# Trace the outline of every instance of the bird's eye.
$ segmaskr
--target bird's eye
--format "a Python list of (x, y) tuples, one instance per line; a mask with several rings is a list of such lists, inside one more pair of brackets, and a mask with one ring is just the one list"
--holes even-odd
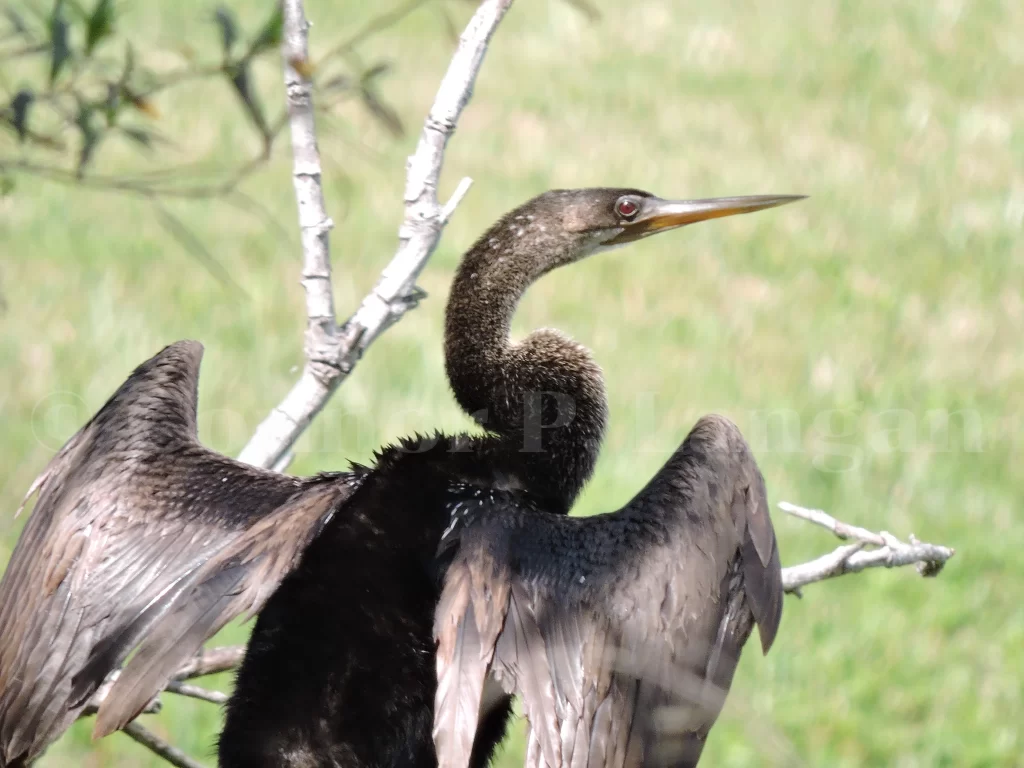
[(627, 198), (620, 198), (615, 205), (615, 211), (617, 215), (624, 219), (630, 220), (636, 216), (639, 210), (639, 205), (633, 199)]

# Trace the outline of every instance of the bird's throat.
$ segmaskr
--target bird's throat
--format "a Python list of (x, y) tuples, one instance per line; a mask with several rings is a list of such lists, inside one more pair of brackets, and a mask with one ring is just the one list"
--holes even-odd
[(536, 331), (517, 344), (509, 340), (511, 321), (521, 297), (532, 282), (546, 270), (536, 268), (539, 261), (535, 254), (521, 253), (510, 247), (502, 250), (491, 248), (486, 235), (464, 258), (453, 283), (446, 314), (445, 350), (447, 375), (456, 398), (462, 409), (490, 432), (497, 435), (508, 450), (518, 453), (531, 475), (531, 486), (542, 488), (571, 503), (593, 471), (607, 418), (602, 374), (585, 348), (553, 330)]

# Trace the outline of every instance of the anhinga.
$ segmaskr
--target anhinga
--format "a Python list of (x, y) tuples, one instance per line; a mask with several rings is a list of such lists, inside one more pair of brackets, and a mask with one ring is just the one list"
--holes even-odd
[[(727, 691), (741, 647), (757, 622), (766, 652), (780, 620), (782, 591), (779, 560), (760, 473), (737, 428), (722, 417), (705, 417), (642, 493), (617, 514), (581, 519), (565, 516), (594, 468), (607, 416), (601, 372), (585, 349), (554, 330), (540, 330), (513, 344), (508, 337), (511, 318), (526, 287), (545, 273), (594, 253), (697, 221), (773, 207), (799, 198), (778, 196), (670, 202), (635, 189), (548, 191), (506, 215), (466, 252), (446, 308), (445, 363), (456, 400), (486, 434), (407, 438), (378, 452), (373, 467), (300, 479), (241, 465), (198, 444), (195, 416), (200, 344), (179, 341), (139, 367), (92, 420), (65, 445), (29, 490), (40, 494), (0, 587), (0, 767), (32, 760), (79, 715), (103, 679), (136, 649), (99, 709), (95, 732), (109, 734), (136, 716), (202, 642), (235, 616), (260, 612), (228, 708), (218, 752), (222, 766), (483, 766), (504, 734), (513, 691), (522, 693), (531, 725), (530, 758), (540, 765), (620, 765), (650, 758), (657, 718), (669, 708), (685, 765), (694, 763), (723, 698), (703, 695), (710, 686)], [(694, 675), (703, 694), (681, 698), (650, 678), (670, 668)]]

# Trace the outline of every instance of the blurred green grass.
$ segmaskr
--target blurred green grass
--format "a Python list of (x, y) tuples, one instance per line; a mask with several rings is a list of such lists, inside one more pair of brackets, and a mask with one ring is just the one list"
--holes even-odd
[[(628, 499), (660, 465), (702, 412), (732, 415), (753, 443), (772, 497), (817, 506), (854, 523), (955, 546), (959, 554), (936, 582), (903, 572), (874, 571), (806, 589), (804, 600), (788, 599), (779, 640), (766, 659), (749, 650), (706, 756), (708, 766), (1011, 766), (1023, 763), (1024, 627), (1020, 465), (1024, 459), (1024, 247), (1024, 102), (1020, 98), (1020, 3), (823, 2), (601, 3), (602, 19), (592, 24), (566, 3), (519, 0), (498, 34), (448, 153), (442, 194), (466, 174), (476, 180), (421, 281), (431, 298), (375, 345), (299, 446), (296, 474), (336, 468), (404, 432), (467, 426), (448, 395), (439, 349), (447, 283), (462, 251), (497, 215), (547, 187), (632, 184), (669, 197), (804, 192), (810, 200), (777, 211), (702, 225), (555, 273), (530, 291), (515, 321), (517, 335), (543, 325), (560, 327), (593, 349), (607, 374), (612, 424), (597, 473), (578, 507), (582, 514), (614, 507)], [(205, 443), (232, 454), (292, 382), (301, 359), (303, 315), (297, 236), (284, 242), (260, 221), (223, 204), (173, 206), (246, 292), (226, 291), (166, 235), (141, 201), (21, 180), (14, 196), (0, 200), (0, 285), (7, 307), (0, 319), (0, 509), (11, 511), (47, 459), (139, 362), (173, 339), (198, 338), (207, 346), (199, 404)], [(404, 161), (454, 45), (436, 4), (429, 4), (360, 50), (395, 62), (384, 90), (413, 131), (403, 142), (389, 139), (353, 109), (341, 114), (322, 137), (339, 315), (349, 314), (392, 254), (400, 216)], [(192, 156), (210, 151), (227, 162), (254, 143), (243, 120), (220, 120), (233, 94), (220, 85), (179, 90), (161, 100), (162, 127)], [(209, 4), (192, 1), (126, 5), (125, 25), (142, 41), (214, 46)], [(162, 764), (121, 734), (93, 744), (83, 721), (49, 751), (42, 766), (154, 766)], [(164, 714), (143, 718), (147, 725), (211, 764), (219, 717), (213, 706), (166, 696)], [(314, 54), (351, 33), (380, 8), (372, 4), (310, 0)], [(294, 218), (289, 157), (284, 153), (246, 188), (289, 228)], [(775, 514), (784, 564), (805, 560), (835, 545), (827, 533)], [(22, 525), (0, 520), (0, 563), (5, 561)], [(520, 735), (504, 750), (499, 766), (522, 764)], [(265, 4), (235, 0), (241, 19), (261, 19)], [(447, 12), (459, 26), (472, 6), (449, 2)], [(232, 626), (218, 640), (241, 643), (249, 628)], [(261, 73), (268, 103), (279, 75)], [(958, 414), (946, 430), (934, 411)]]

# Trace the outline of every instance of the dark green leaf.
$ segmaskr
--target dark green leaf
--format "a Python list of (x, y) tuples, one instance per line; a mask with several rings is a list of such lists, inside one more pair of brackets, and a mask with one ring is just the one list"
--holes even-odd
[(404, 126), (397, 112), (378, 97), (376, 93), (370, 88), (362, 87), (359, 90), (361, 100), (371, 115), (380, 122), (397, 138), (404, 136)]
[(317, 87), (324, 92), (335, 91), (346, 91), (353, 88), (354, 84), (351, 78), (345, 75), (338, 75), (331, 78)]
[(32, 35), (20, 15), (12, 8), (8, 6), (4, 8), (4, 13), (14, 34), (30, 40)]
[(34, 93), (27, 89), (22, 89), (15, 95), (10, 104), (11, 122), (17, 133), (20, 141), (24, 141), (27, 135), (27, 121), (29, 108), (35, 98)]
[[(13, 176), (7, 175), (2, 175), (0, 178), (0, 198), (4, 198), (12, 194), (15, 188), (15, 181)], [(6, 308), (2, 297), (0, 297), (0, 309)]]
[(251, 86), (248, 66), (245, 62), (233, 67), (229, 73), (231, 83), (243, 104), (247, 113), (255, 126), (259, 131), (267, 148), (272, 140), (272, 135), (261, 106)]
[(103, 105), (104, 112), (106, 116), (108, 126), (113, 126), (116, 122), (118, 112), (121, 106), (121, 89), (118, 84), (107, 82), (107, 95)]
[(568, 4), (574, 7), (584, 15), (589, 21), (594, 22), (599, 21), (601, 17), (600, 11), (591, 3), (587, 0), (565, 0)]
[(153, 135), (144, 129), (135, 127), (120, 127), (121, 132), (130, 140), (148, 150), (153, 148)]
[(50, 36), (51, 58), (50, 85), (52, 85), (69, 59), (71, 54), (68, 42), (68, 25), (64, 11), (64, 0), (56, 0), (50, 20)]
[(97, 0), (95, 7), (87, 20), (85, 51), (87, 55), (91, 53), (97, 44), (113, 33), (115, 8), (112, 0)]
[(236, 41), (238, 37), (238, 25), (235, 17), (232, 11), (228, 8), (224, 6), (219, 6), (215, 12), (214, 19), (220, 30), (223, 51), (225, 58), (229, 57)]
[(391, 65), (386, 62), (380, 62), (361, 74), (361, 81), (364, 85), (368, 85), (372, 83), (372, 81), (388, 73), (391, 69)]
[(277, 48), (281, 44), (283, 37), (283, 20), (282, 9), (280, 3), (275, 3), (274, 10), (253, 41), (247, 57), (255, 56), (268, 50)]
[(153, 119), (157, 119), (161, 116), (154, 102), (143, 95), (137, 93), (127, 86), (121, 86), (120, 91), (120, 96), (123, 103), (128, 103), (144, 114)]
[(81, 135), (81, 144), (76, 174), (80, 179), (84, 175), (85, 171), (93, 156), (102, 134), (97, 131), (93, 123), (94, 107), (80, 102), (78, 115), (76, 119), (76, 124)]
[(126, 44), (124, 65), (119, 82), (120, 86), (125, 86), (129, 81), (134, 69), (134, 50), (130, 40)]

